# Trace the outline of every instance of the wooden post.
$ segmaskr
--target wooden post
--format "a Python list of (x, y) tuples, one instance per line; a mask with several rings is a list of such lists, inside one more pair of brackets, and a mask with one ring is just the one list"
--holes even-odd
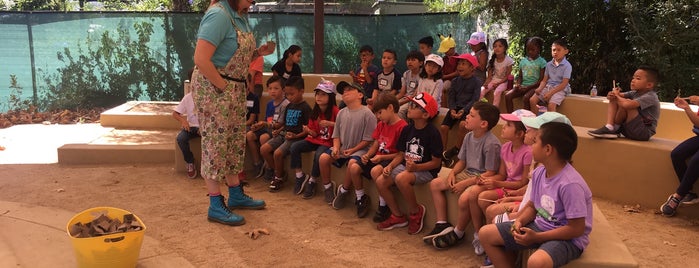
[(324, 0), (314, 0), (314, 60), (314, 66), (313, 73), (323, 73), (324, 44)]

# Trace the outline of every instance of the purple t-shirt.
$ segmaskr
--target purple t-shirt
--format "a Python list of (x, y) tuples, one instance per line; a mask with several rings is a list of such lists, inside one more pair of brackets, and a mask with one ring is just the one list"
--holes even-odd
[(583, 235), (572, 239), (573, 244), (577, 246), (579, 249), (584, 250), (589, 243), (589, 235), (592, 229), (592, 195), (587, 184), (579, 173), (568, 163), (558, 174), (550, 178), (546, 178), (546, 170), (544, 166), (538, 167), (533, 173), (531, 185), (531, 200), (534, 204), (536, 211), (535, 223), (542, 231), (546, 231), (562, 227), (568, 224), (568, 219), (585, 218), (585, 230)]
[(514, 153), (512, 150), (512, 142), (506, 142), (502, 147), (500, 156), (502, 161), (505, 163), (507, 175), (506, 181), (518, 181), (522, 179), (522, 175), (523, 169), (525, 165), (527, 166), (531, 165), (532, 160), (531, 147), (528, 145), (522, 144)]

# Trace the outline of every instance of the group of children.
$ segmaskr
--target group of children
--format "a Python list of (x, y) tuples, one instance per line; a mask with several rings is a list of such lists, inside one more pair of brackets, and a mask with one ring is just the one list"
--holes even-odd
[[(397, 56), (391, 49), (383, 50), (380, 68), (372, 64), (374, 50), (368, 46), (360, 48), (361, 65), (350, 73), (353, 83), (322, 80), (314, 89), (315, 105), (311, 108), (303, 99), (305, 86), (303, 78), (294, 74), (294, 66), (300, 59), (300, 48), (289, 48), (266, 84), (270, 100), (266, 107), (265, 120), (256, 122), (260, 100), (252, 91), (248, 95), (247, 142), (256, 174), (268, 180), (271, 193), (283, 189), (290, 171), (294, 176), (293, 193), (311, 199), (320, 186), (324, 193), (324, 201), (335, 209), (346, 207), (348, 192), (354, 189), (357, 216), (363, 219), (369, 212), (370, 200), (364, 191), (363, 177), (374, 181), (379, 193), (379, 202), (373, 219), (380, 231), (407, 226), (410, 235), (422, 232), (426, 207), (417, 202), (413, 187), (420, 184), (429, 184), (436, 213), (434, 229), (422, 238), (424, 242), (439, 249), (451, 247), (464, 239), (467, 225), (473, 224), (472, 244), (477, 255), (487, 254), (484, 266), (494, 265), (506, 267), (514, 262), (512, 251), (528, 247), (539, 248), (529, 259), (530, 263), (562, 265), (578, 257), (587, 245), (592, 221), (591, 193), (585, 182), (569, 163), (577, 146), (577, 136), (566, 116), (553, 112), (569, 92), (570, 65), (565, 59), (568, 49), (564, 41), (558, 40), (551, 45), (553, 60), (547, 63), (540, 56), (544, 41), (534, 36), (526, 41), (527, 58), (520, 60), (520, 72), (512, 89), (504, 93), (509, 113), (501, 114), (498, 106), (480, 101), (489, 90), (496, 93), (494, 103), (499, 104), (501, 94), (505, 92), (513, 61), (507, 54), (507, 40), (499, 39), (493, 43), (493, 56), (486, 62), (485, 34), (476, 32), (468, 42), (474, 53), (456, 55), (450, 37), (442, 37), (446, 58), (432, 54), (432, 37), (420, 39), (420, 51), (411, 51), (406, 57), (407, 71), (401, 75), (395, 68)], [(657, 82), (657, 70), (642, 66), (634, 75), (630, 92), (620, 93), (617, 88), (609, 94), (610, 105), (607, 125), (588, 134), (606, 138), (623, 134), (632, 139), (647, 140), (654, 134), (658, 116), (658, 100), (653, 90)], [(453, 65), (447, 92), (447, 111), (438, 129), (432, 122), (438, 114), (445, 82), (444, 66)], [(458, 219), (455, 226), (447, 221), (447, 204), (444, 190), (458, 196)], [(332, 166), (346, 166), (342, 184), (336, 187), (332, 179)], [(304, 172), (301, 159), (304, 152), (315, 152), (310, 175)], [(448, 132), (459, 123), (459, 131), (455, 148), (447, 148)], [(190, 136), (196, 127), (180, 116), (185, 112), (178, 107), (175, 115)], [(392, 191), (394, 185), (404, 197), (407, 211), (401, 211)], [(525, 95), (525, 109), (512, 111), (512, 98)], [(504, 122), (501, 135), (505, 145), (491, 131), (501, 118)], [(189, 177), (197, 176), (191, 156), (185, 155)], [(438, 177), (443, 164), (452, 168), (447, 177)], [(537, 116), (539, 105), (546, 106), (549, 111)], [(284, 157), (291, 155), (288, 171), (284, 165)], [(336, 93), (341, 95), (341, 106), (336, 103)], [(667, 200), (678, 202), (677, 196)]]

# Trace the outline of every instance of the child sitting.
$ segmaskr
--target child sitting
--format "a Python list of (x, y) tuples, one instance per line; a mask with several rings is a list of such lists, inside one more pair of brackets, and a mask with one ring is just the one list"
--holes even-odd
[[(337, 195), (333, 192), (334, 188), (330, 178), (331, 174), (330, 168), (334, 161), (338, 168), (345, 164), (351, 165), (354, 162), (362, 161), (359, 158), (367, 152), (367, 148), (373, 139), (371, 135), (376, 127), (376, 116), (365, 106), (360, 103), (363, 98), (363, 88), (359, 85), (355, 83), (351, 84), (343, 81), (338, 83), (337, 90), (342, 96), (342, 100), (347, 106), (340, 110), (337, 116), (334, 130), (332, 135), (333, 139), (333, 146), (320, 155), (319, 166), (325, 193), (325, 201), (336, 209), (340, 209), (344, 207), (344, 198), (349, 189), (352, 185), (350, 169), (346, 169), (343, 183), (337, 187)], [(358, 200), (362, 198), (364, 194), (363, 190), (356, 189), (355, 192)]]
[[(350, 174), (352, 183), (357, 191), (363, 191), (362, 175), (370, 179), (378, 177), (382, 172), (384, 167), (388, 165), (395, 157), (397, 153), (396, 145), (401, 131), (408, 124), (397, 115), (398, 109), (398, 101), (394, 95), (390, 94), (381, 94), (374, 100), (373, 110), (376, 116), (379, 121), (372, 135), (374, 141), (366, 154), (361, 156), (361, 161), (357, 162), (352, 162), (348, 167)], [(357, 217), (362, 218), (367, 215), (370, 200), (366, 194), (356, 200), (357, 210)], [(389, 215), (385, 200), (379, 197), (379, 205), (374, 218), (374, 222), (383, 222)]]
[(442, 57), (434, 54), (429, 54), (425, 59), (425, 64), (420, 74), (421, 79), (419, 80), (418, 85), (416, 92), (419, 93), (425, 92), (431, 96), (436, 100), (438, 104), (441, 103), (441, 98), (443, 87), (442, 73), (441, 70), (444, 63)]
[[(303, 126), (303, 132), (307, 133), (307, 137), (303, 140), (293, 144), (290, 148), (290, 169), (295, 170), (295, 184), (294, 193), (298, 195), (304, 192), (304, 199), (312, 198), (315, 193), (316, 181), (320, 177), (319, 160), (320, 155), (333, 145), (332, 135), (335, 123), (336, 117), (339, 111), (336, 105), (336, 97), (335, 84), (331, 81), (323, 80), (315, 87), (315, 105), (311, 113), (307, 126)], [(310, 176), (303, 173), (301, 154), (305, 152), (310, 152), (315, 151), (313, 159), (313, 165)]]
[[(267, 104), (266, 109), (265, 120), (252, 124), (249, 131), (246, 134), (247, 145), (254, 162), (254, 174), (258, 177), (262, 176), (265, 171), (260, 154), (261, 144), (265, 144), (272, 139), (272, 131), (281, 127), (280, 116), (285, 109), (289, 102), (283, 93), (283, 79), (279, 76), (271, 76), (266, 83), (268, 93), (271, 99)], [(268, 168), (268, 181), (272, 179), (274, 169)], [(270, 146), (272, 151), (276, 149), (283, 142), (283, 138), (276, 146)]]
[(516, 251), (528, 248), (538, 249), (528, 258), (527, 267), (560, 267), (579, 257), (589, 243), (589, 235), (592, 230), (592, 195), (586, 182), (570, 163), (577, 146), (578, 138), (574, 129), (568, 123), (550, 122), (541, 126), (532, 148), (533, 159), (544, 164), (533, 172), (530, 190), (531, 198), (514, 221), (485, 225), (479, 232), (483, 246), (495, 267), (511, 267), (515, 265)]
[[(364, 99), (362, 99), (362, 104), (367, 104), (367, 98), (370, 98), (373, 94), (373, 92), (376, 87), (376, 82), (377, 74), (381, 71), (378, 67), (372, 63), (375, 57), (374, 52), (372, 47), (368, 45), (363, 45), (359, 50), (359, 54), (360, 62), (359, 66), (355, 70), (350, 70), (349, 74), (352, 78), (354, 83), (358, 84), (362, 87)], [(343, 108), (344, 104), (339, 107)]]
[(406, 55), (406, 65), (408, 69), (402, 76), (402, 82), (401, 89), (397, 96), (400, 106), (398, 114), (403, 120), (407, 120), (408, 103), (411, 101), (407, 98), (415, 96), (420, 79), (421, 70), (425, 57), (420, 52), (412, 51)]
[[(443, 144), (443, 148), (447, 148), (448, 133), (453, 126), (459, 124), (467, 115), (471, 108), (479, 99), (479, 94), (482, 81), (473, 75), (475, 70), (479, 66), (477, 59), (473, 56), (469, 54), (462, 54), (456, 57), (458, 60), (457, 70), (458, 76), (452, 80), (452, 88), (448, 93), (449, 97), (447, 98), (449, 111), (445, 116), (440, 128), (441, 137)], [(450, 167), (454, 165), (453, 157), (457, 155), (462, 142), (467, 130), (464, 128), (458, 127), (459, 131), (456, 144), (452, 149), (446, 150), (442, 153), (443, 160), (446, 167)]]
[(554, 41), (551, 47), (551, 52), (553, 59), (547, 63), (543, 79), (536, 90), (534, 95), (529, 99), (531, 111), (536, 114), (539, 112), (538, 107), (539, 104), (546, 106), (548, 111), (556, 111), (556, 107), (560, 105), (564, 99), (566, 95), (570, 94), (570, 87), (569, 82), (571, 75), (572, 67), (565, 57), (569, 51), (566, 42), (561, 39)]
[(499, 107), (501, 98), (503, 92), (508, 89), (508, 77), (511, 73), (514, 60), (507, 55), (508, 44), (506, 39), (498, 39), (493, 42), (493, 54), (488, 64), (487, 71), (488, 69), (488, 76), (485, 82), (484, 80), (485, 89), (480, 92), (480, 99), (484, 98), (489, 91), (493, 91), (493, 104), (497, 107)]
[[(189, 143), (190, 140), (195, 138), (200, 137), (199, 130), (199, 123), (197, 115), (194, 109), (194, 102), (190, 91), (185, 95), (174, 110), (172, 114), (175, 119), (179, 121), (182, 128), (178, 134), (176, 140), (179, 147), (183, 155), (186, 164), (187, 176), (191, 179), (197, 178), (197, 171), (196, 166), (194, 163), (194, 157), (191, 151)], [(186, 114), (186, 118), (182, 116)]]
[(674, 193), (670, 195), (660, 208), (663, 216), (669, 217), (674, 216), (679, 205), (690, 205), (699, 203), (699, 198), (696, 193), (691, 191), (698, 178), (697, 172), (699, 163), (698, 153), (699, 151), (699, 115), (690, 108), (689, 102), (695, 103), (699, 103), (699, 96), (693, 96), (686, 98), (682, 98), (678, 95), (674, 101), (676, 107), (684, 110), (689, 119), (693, 124), (693, 132), (698, 135), (693, 136), (676, 146), (671, 153), (671, 159), (675, 173), (680, 182)]
[(284, 169), (284, 157), (289, 153), (290, 146), (308, 136), (303, 130), (303, 126), (307, 125), (311, 110), (310, 106), (303, 100), (304, 82), (303, 78), (296, 76), (292, 76), (286, 81), (284, 89), (286, 95), (290, 103), (287, 106), (282, 115), (284, 119), (284, 126), (279, 136), (284, 138), (284, 142), (274, 150), (271, 150), (272, 146), (268, 143), (261, 148), (261, 152), (268, 164), (274, 168), (274, 177), (269, 186), (270, 192), (280, 191), (286, 181)]
[(609, 102), (606, 125), (596, 130), (588, 131), (588, 134), (594, 137), (616, 139), (621, 133), (627, 138), (634, 140), (647, 141), (656, 133), (656, 129), (660, 113), (660, 105), (658, 97), (654, 89), (658, 82), (658, 71), (652, 67), (646, 66), (640, 66), (635, 72), (630, 84), (631, 91), (622, 94), (619, 87), (615, 87), (607, 96)]
[(377, 88), (373, 92), (370, 99), (368, 101), (369, 105), (373, 105), (375, 98), (381, 93), (391, 94), (395, 96), (401, 88), (401, 74), (394, 68), (397, 62), (397, 57), (396, 52), (390, 49), (386, 49), (383, 53), (381, 60), (383, 71), (377, 74)]
[[(442, 150), (442, 142), (438, 139), (439, 135), (437, 128), (430, 122), (438, 113), (438, 103), (429, 93), (418, 93), (411, 101), (408, 116), (414, 123), (404, 127), (399, 137), (397, 145), (398, 152), (396, 156), (383, 170), (382, 174), (376, 178), (376, 186), (380, 195), (385, 201), (391, 212), (390, 216), (384, 221), (377, 225), (378, 230), (390, 230), (394, 228), (409, 225), (408, 234), (417, 234), (422, 230), (425, 213), (425, 206), (417, 203), (413, 187), (414, 185), (428, 183), (436, 177), (441, 168), (440, 154)], [(408, 211), (408, 218), (401, 212), (395, 199), (391, 187), (394, 183), (402, 194), (407, 203)]]
[(434, 38), (431, 36), (425, 36), (418, 41), (419, 52), (423, 55), (423, 58), (428, 55), (433, 53), (432, 52), (434, 43)]
[(481, 82), (485, 82), (486, 78), (486, 72), (488, 52), (487, 48), (488, 48), (486, 36), (484, 32), (473, 32), (470, 37), (467, 43), (472, 52), (470, 53), (477, 59), (479, 64), (474, 73), (474, 74)]
[[(476, 213), (471, 213), (468, 198), (469, 187), (482, 181), (482, 178), (489, 178), (497, 174), (500, 167), (500, 156), (501, 148), (500, 141), (490, 130), (497, 124), (499, 117), (499, 109), (491, 104), (483, 102), (477, 102), (471, 109), (465, 121), (465, 126), (470, 132), (464, 138), (458, 157), (459, 159), (452, 170), (446, 178), (442, 177), (433, 181), (430, 185), (435, 208), (437, 215), (435, 227), (423, 240), (426, 244), (431, 244), (438, 248), (450, 247), (463, 238), (466, 226), (471, 219), (471, 215)], [(447, 204), (443, 191), (449, 190), (458, 196), (459, 212), (457, 226), (453, 227), (447, 220)], [(474, 233), (473, 247), (478, 243), (478, 237)], [(483, 251), (476, 247), (476, 254), (481, 255)], [(474, 227), (478, 227), (476, 221), (474, 217)], [(453, 238), (447, 241), (441, 241), (445, 238)], [(446, 237), (437, 239), (438, 235)]]
[[(496, 205), (488, 207), (485, 212), (487, 223), (497, 223), (505, 221), (510, 221), (517, 217), (518, 211), (525, 205), (528, 200), (528, 185), (531, 184), (531, 176), (534, 169), (541, 164), (533, 160), (526, 177), (529, 181), (528, 184), (513, 191), (507, 191), (506, 197), (497, 200)], [(524, 139), (524, 144), (530, 146), (534, 143), (534, 139), (538, 133), (540, 126), (549, 122), (556, 122), (565, 123), (572, 126), (571, 122), (565, 115), (555, 112), (546, 112), (536, 117), (521, 116), (521, 120), (527, 130)], [(516, 110), (520, 112), (525, 110)]]
[(302, 54), (302, 50), (300, 46), (296, 45), (291, 45), (288, 49), (284, 51), (282, 59), (273, 65), (271, 69), (274, 75), (282, 77), (284, 80), (288, 80), (290, 77), (295, 76), (301, 77), (302, 75), (301, 69), (299, 64), (301, 61)]
[[(529, 173), (532, 161), (531, 150), (530, 146), (524, 143), (526, 129), (524, 125), (520, 120), (524, 117), (534, 117), (535, 115), (527, 110), (518, 110), (510, 114), (501, 114), (500, 118), (506, 122), (502, 129), (501, 135), (504, 140), (509, 140), (502, 147), (500, 155), (501, 160), (498, 174), (490, 178), (484, 177), (481, 183), (469, 189), (468, 194), (468, 203), (473, 212), (476, 206), (481, 210), (477, 212), (478, 216), (471, 215), (474, 220), (474, 229), (477, 224), (475, 219), (486, 213), (487, 208), (498, 200), (509, 196), (509, 192), (523, 192), (529, 180)], [(486, 255), (485, 265), (490, 265), (490, 261)], [(486, 222), (490, 222), (491, 219), (486, 218)]]
[(524, 109), (531, 110), (530, 104), (529, 100), (539, 86), (544, 75), (545, 68), (547, 63), (540, 54), (543, 49), (543, 39), (536, 37), (532, 37), (527, 39), (525, 47), (526, 55), (520, 60), (519, 65), (520, 72), (515, 81), (513, 88), (505, 94), (506, 107), (508, 114), (514, 111), (513, 99), (515, 98), (522, 97), (522, 100)]

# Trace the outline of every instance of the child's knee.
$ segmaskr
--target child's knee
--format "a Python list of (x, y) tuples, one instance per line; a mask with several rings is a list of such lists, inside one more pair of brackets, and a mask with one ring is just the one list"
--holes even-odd
[(277, 158), (283, 158), (285, 156), (286, 152), (287, 151), (281, 148), (279, 148), (274, 151), (274, 157)]
[(546, 251), (539, 249), (534, 252), (529, 258), (527, 262), (527, 267), (536, 268), (553, 267), (553, 261), (551, 257)]
[(487, 224), (480, 228), (478, 232), (479, 236), (479, 240), (480, 240), (482, 244), (493, 245), (500, 245), (504, 244), (502, 237), (501, 237), (496, 225), (494, 224)]
[(396, 177), (396, 184), (402, 186), (406, 186), (411, 185), (415, 182), (415, 177), (414, 173), (406, 171), (401, 171)]

